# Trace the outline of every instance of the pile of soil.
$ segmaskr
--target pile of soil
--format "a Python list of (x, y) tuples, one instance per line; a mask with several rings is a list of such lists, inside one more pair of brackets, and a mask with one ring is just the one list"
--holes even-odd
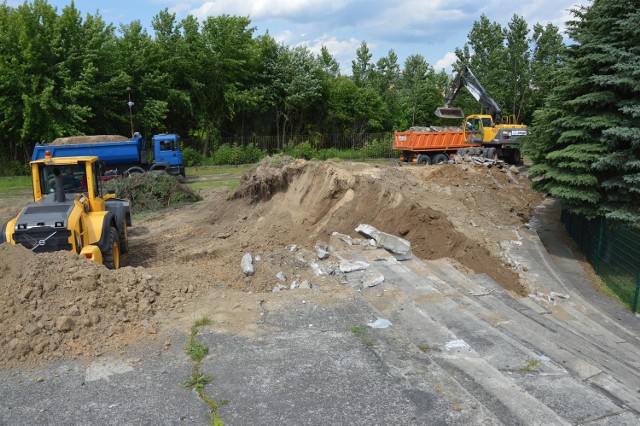
[(53, 141), (48, 145), (64, 145), (87, 144), (91, 143), (112, 142), (122, 142), (132, 140), (124, 136), (116, 135), (90, 135), (88, 136), (74, 136), (58, 138)]
[[(518, 231), (528, 221), (532, 210), (542, 198), (529, 188), (529, 180), (516, 172), (471, 165), (414, 166), (392, 163), (381, 165), (345, 162), (321, 162), (280, 159), (265, 161), (243, 176), (238, 190), (231, 192), (221, 188), (201, 189), (202, 201), (135, 218), (129, 234), (130, 252), (122, 259), (128, 266), (113, 272), (69, 252), (36, 255), (21, 247), (0, 244), (0, 342), (5, 349), (0, 355), (0, 365), (57, 359), (70, 356), (89, 355), (120, 349), (132, 342), (156, 337), (161, 332), (175, 329), (179, 325), (188, 327), (200, 305), (215, 310), (224, 323), (216, 323), (216, 328), (255, 324), (260, 306), (257, 301), (295, 292), (324, 295), (345, 291), (339, 275), (317, 275), (317, 267), (330, 269), (335, 259), (318, 260), (315, 245), (327, 246), (333, 232), (359, 237), (354, 228), (362, 222), (411, 241), (413, 254), (423, 259), (449, 258), (465, 272), (486, 273), (508, 290), (520, 295), (528, 293), (516, 270), (501, 257), (500, 241), (518, 239)], [(246, 277), (239, 263), (246, 252), (253, 254), (255, 273)], [(291, 288), (306, 281), (306, 290)]]
[(47, 360), (84, 355), (98, 355), (105, 351), (116, 350), (128, 342), (137, 340), (139, 336), (156, 335), (158, 326), (154, 316), (159, 311), (168, 311), (197, 294), (192, 284), (176, 285), (171, 276), (164, 275), (156, 276), (142, 268), (123, 268), (114, 272), (70, 252), (60, 252), (35, 254), (21, 246), (0, 244), (0, 298), (4, 301), (0, 307), (0, 339), (3, 349), (0, 353), (0, 365), (33, 359)]

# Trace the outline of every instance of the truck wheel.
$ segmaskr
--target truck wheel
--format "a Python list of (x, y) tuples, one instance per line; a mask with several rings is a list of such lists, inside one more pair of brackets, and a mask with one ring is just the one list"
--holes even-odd
[(120, 250), (119, 239), (117, 231), (114, 227), (109, 227), (109, 243), (107, 251), (103, 255), (103, 264), (109, 269), (119, 269), (120, 265)]
[(448, 155), (441, 153), (436, 155), (435, 155), (433, 159), (433, 164), (437, 164), (435, 165), (441, 164), (448, 163), (449, 159)]
[(485, 154), (486, 158), (494, 160), (497, 160), (498, 158), (497, 156), (497, 152), (496, 148), (492, 147), (487, 149), (486, 148)]
[(420, 165), (429, 165), (433, 162), (431, 162), (431, 158), (429, 155), (423, 154), (418, 156), (417, 163)]

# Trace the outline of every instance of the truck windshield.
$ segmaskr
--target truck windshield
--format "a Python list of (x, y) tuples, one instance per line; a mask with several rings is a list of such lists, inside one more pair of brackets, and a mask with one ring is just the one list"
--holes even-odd
[(56, 181), (60, 181), (66, 193), (78, 193), (87, 191), (87, 181), (85, 171), (83, 165), (58, 165), (54, 166), (45, 166), (41, 167), (40, 174), (41, 190), (43, 194), (52, 193), (56, 192)]
[(160, 150), (163, 151), (171, 151), (175, 150), (174, 140), (162, 140), (160, 144)]

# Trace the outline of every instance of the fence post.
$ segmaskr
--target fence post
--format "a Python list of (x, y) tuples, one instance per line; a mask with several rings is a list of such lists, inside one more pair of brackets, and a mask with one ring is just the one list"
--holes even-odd
[(362, 162), (365, 162), (365, 145), (366, 143), (364, 139), (363, 138), (362, 145)]
[(637, 312), (638, 305), (640, 294), (640, 270), (639, 268), (637, 276), (637, 280), (635, 292), (632, 307), (632, 312), (635, 313)]
[(596, 258), (596, 261), (595, 270), (597, 274), (600, 274), (600, 261), (602, 249), (604, 234), (604, 224), (605, 222), (604, 217), (600, 217), (600, 227), (598, 239)]

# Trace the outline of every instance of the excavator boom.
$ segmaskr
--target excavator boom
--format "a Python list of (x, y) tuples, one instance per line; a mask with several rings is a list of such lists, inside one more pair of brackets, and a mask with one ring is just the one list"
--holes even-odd
[(435, 115), (444, 118), (464, 118), (463, 109), (452, 107), (452, 104), (462, 87), (464, 86), (481, 105), (487, 110), (487, 114), (491, 115), (495, 122), (500, 122), (500, 116), (501, 110), (498, 105), (483, 87), (471, 71), (467, 66), (463, 66), (458, 73), (452, 84), (450, 92), (446, 99), (444, 107), (436, 108)]

